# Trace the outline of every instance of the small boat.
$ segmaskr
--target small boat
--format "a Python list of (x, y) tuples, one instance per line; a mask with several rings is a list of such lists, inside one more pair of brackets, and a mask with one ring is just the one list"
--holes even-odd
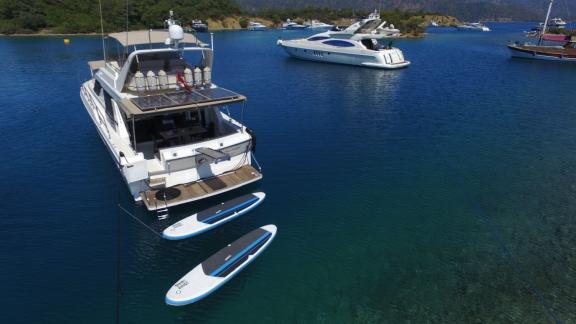
[(241, 237), (218, 252), (197, 266), (175, 283), (166, 294), (165, 301), (167, 305), (180, 306), (190, 304), (202, 299), (209, 295), (223, 285), (242, 270), (258, 256), (270, 245), (276, 234), (278, 228), (274, 225), (266, 225), (255, 230)]
[(207, 24), (206, 24), (200, 20), (194, 19), (196, 20), (192, 20), (192, 23), (191, 28), (196, 32), (197, 32), (201, 33), (208, 32), (208, 28)]
[(179, 240), (195, 236), (219, 226), (243, 215), (254, 209), (264, 200), (265, 196), (264, 192), (257, 192), (251, 194), (245, 195), (225, 202), (185, 218), (168, 227), (163, 231), (162, 235), (165, 239), (172, 240)]
[(291, 30), (299, 30), (308, 28), (307, 26), (299, 24), (295, 22), (288, 18), (284, 24), (283, 22), (282, 29)]
[[(554, 0), (550, 0), (550, 1), (545, 21), (542, 25), (542, 30), (529, 34), (529, 36), (537, 37), (537, 43), (526, 42), (524, 43), (517, 42), (509, 43), (507, 46), (511, 52), (512, 57), (551, 61), (566, 62), (576, 62), (576, 37), (559, 34), (547, 34), (546, 32), (549, 21), (550, 14), (553, 6)], [(554, 23), (557, 24), (558, 20)]]
[(311, 29), (316, 29), (314, 30), (323, 29), (330, 29), (334, 27), (334, 25), (327, 24), (319, 21), (317, 20), (312, 20), (304, 23), (304, 25)]
[(436, 21), (432, 20), (431, 20), (429, 24), (429, 27), (439, 27), (439, 25)]
[(557, 17), (550, 20), (552, 21), (548, 24), (551, 25), (557, 28), (565, 28), (567, 24), (567, 22), (562, 19), (563, 18)]
[(487, 32), (491, 31), (490, 28), (479, 22), (475, 23), (469, 23), (461, 25), (456, 26), (457, 29), (461, 31), (472, 31)]
[(253, 31), (260, 31), (267, 30), (268, 28), (267, 26), (263, 24), (258, 22), (250, 21), (248, 25), (247, 29)]
[(379, 39), (384, 39), (389, 37), (389, 33), (378, 33), (387, 22), (382, 22), (379, 17), (371, 16), (355, 23), (342, 31), (333, 30), (317, 34), (307, 38), (291, 40), (278, 40), (277, 45), (283, 47), (290, 56), (301, 59), (322, 62), (345, 64), (385, 69), (396, 69), (406, 67), (411, 63), (405, 59), (401, 50), (390, 45), (382, 47), (378, 42)]
[[(565, 28), (567, 24), (562, 18), (557, 17), (555, 18), (549, 19), (549, 21), (546, 25), (548, 30), (549, 29), (563, 29)], [(533, 34), (530, 36), (538, 35), (538, 33), (541, 33), (544, 29), (544, 24), (546, 23), (541, 22), (536, 26), (526, 33), (528, 33)]]

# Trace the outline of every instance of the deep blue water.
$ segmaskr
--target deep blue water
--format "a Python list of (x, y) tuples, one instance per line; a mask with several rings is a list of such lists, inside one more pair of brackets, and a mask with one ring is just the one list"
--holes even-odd
[[(263, 183), (243, 191), (262, 189), (268, 194), (266, 201), (252, 213), (198, 238), (177, 242), (164, 241), (119, 211), (119, 202), (156, 230), (223, 199), (219, 198), (174, 209), (169, 220), (162, 223), (133, 203), (79, 98), (79, 85), (88, 75), (87, 61), (100, 58), (100, 39), (93, 37), (74, 37), (67, 47), (60, 37), (1, 38), (0, 113), (2, 192), (0, 226), (0, 286), (2, 290), (0, 323), (102, 323), (115, 321), (118, 251), (120, 256), (120, 318), (122, 323), (232, 323), (242, 322), (311, 323), (514, 323), (576, 322), (576, 220), (576, 158), (575, 65), (510, 59), (505, 45), (508, 40), (522, 40), (526, 24), (493, 24), (493, 33), (466, 33), (435, 29), (426, 39), (394, 41), (414, 64), (406, 70), (386, 71), (292, 60), (275, 44), (276, 39), (303, 36), (304, 32), (216, 32), (214, 81), (250, 98), (244, 121), (258, 133), (257, 157), (264, 170)], [(164, 293), (183, 274), (228, 243), (252, 229), (270, 223), (278, 225), (278, 236), (267, 251), (229, 284), (205, 300), (179, 309), (164, 305)]]

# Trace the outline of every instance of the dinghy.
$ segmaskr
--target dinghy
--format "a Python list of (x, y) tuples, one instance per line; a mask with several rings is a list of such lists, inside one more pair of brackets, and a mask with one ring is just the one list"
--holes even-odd
[(167, 293), (165, 299), (166, 304), (176, 306), (180, 306), (193, 303), (207, 296), (220, 287), (242, 270), (260, 254), (272, 241), (276, 235), (277, 229), (275, 225), (266, 225), (255, 230), (247, 234), (230, 244), (220, 251), (197, 266), (188, 273), (173, 285)]
[(178, 240), (188, 238), (202, 233), (232, 220), (248, 212), (258, 206), (265, 199), (265, 193), (261, 192), (251, 193), (225, 202), (185, 218), (164, 229), (162, 236), (166, 239), (171, 240)]

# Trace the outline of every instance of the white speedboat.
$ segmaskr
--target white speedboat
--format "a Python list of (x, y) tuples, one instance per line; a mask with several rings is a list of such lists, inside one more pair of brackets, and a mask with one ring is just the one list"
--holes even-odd
[(341, 31), (329, 31), (317, 34), (307, 38), (291, 40), (278, 40), (277, 44), (285, 49), (290, 56), (301, 59), (314, 61), (355, 65), (377, 68), (388, 69), (393, 69), (402, 68), (411, 64), (405, 59), (401, 50), (390, 46), (382, 47), (378, 42), (379, 39), (387, 38), (387, 35), (378, 33), (378, 29), (386, 23), (377, 18), (369, 18), (358, 22)]
[(243, 110), (247, 99), (238, 93), (222, 88), (212, 82), (211, 73), (213, 58), (213, 48), (199, 42), (192, 34), (185, 34), (179, 25), (171, 23), (168, 30), (146, 30), (110, 34), (108, 40), (123, 46), (125, 55), (114, 56), (104, 48), (105, 60), (89, 62), (92, 78), (81, 85), (80, 96), (87, 111), (112, 158), (127, 184), (135, 201), (143, 201), (149, 210), (167, 211), (169, 207), (209, 197), (238, 188), (261, 179), (262, 173), (252, 166), (255, 138), (252, 131), (236, 119), (232, 118), (229, 111), (237, 107)]
[(478, 23), (469, 23), (461, 25), (456, 26), (457, 29), (461, 31), (472, 31), (485, 32), (489, 32), (491, 31), (490, 28), (481, 23), (477, 22)]
[(331, 29), (334, 25), (327, 24), (319, 21), (317, 20), (312, 20), (304, 23), (304, 25), (311, 29), (319, 30), (324, 29)]
[(290, 19), (287, 19), (285, 23), (282, 24), (282, 29), (291, 30), (299, 30), (308, 28), (307, 26), (300, 24), (299, 24), (295, 22)]
[(257, 31), (263, 31), (268, 29), (268, 27), (267, 26), (263, 24), (258, 22), (250, 21), (247, 28), (248, 30)]

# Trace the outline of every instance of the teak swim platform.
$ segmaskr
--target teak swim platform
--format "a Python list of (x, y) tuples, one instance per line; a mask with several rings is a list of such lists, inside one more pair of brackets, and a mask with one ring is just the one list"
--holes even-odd
[[(222, 175), (207, 179), (197, 181), (186, 184), (182, 184), (164, 189), (152, 189), (141, 193), (145, 205), (149, 211), (171, 207), (182, 204), (202, 199), (229, 191), (257, 181), (262, 178), (262, 174), (251, 165), (244, 165), (238, 169)], [(163, 190), (167, 192), (171, 190), (177, 193), (176, 197), (170, 199), (169, 194), (166, 194), (166, 201), (164, 201)]]

